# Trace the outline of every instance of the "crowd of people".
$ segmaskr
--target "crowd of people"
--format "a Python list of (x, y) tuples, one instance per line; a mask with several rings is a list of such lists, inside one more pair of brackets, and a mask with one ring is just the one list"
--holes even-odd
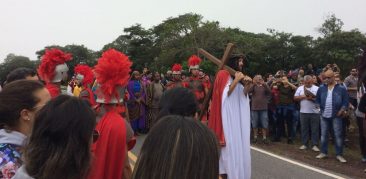
[[(132, 64), (128, 56), (114, 49), (109, 49), (103, 53), (94, 67), (79, 63), (74, 69), (74, 74), (69, 81), (67, 61), (72, 60), (72, 55), (55, 48), (45, 50), (38, 69), (18, 68), (9, 73), (6, 81), (0, 90), (0, 178), (30, 179), (61, 178), (111, 178), (157, 179), (168, 178), (210, 178), (247, 179), (251, 178), (251, 166), (250, 143), (262, 143), (278, 142), (285, 138), (288, 144), (293, 144), (299, 132), (301, 143), (300, 150), (310, 149), (319, 153), (314, 157), (321, 159), (328, 157), (328, 143), (330, 139), (334, 142), (337, 160), (343, 163), (347, 162), (343, 154), (348, 129), (352, 114), (357, 115), (362, 161), (366, 163), (366, 143), (365, 124), (366, 98), (364, 85), (366, 81), (365, 72), (356, 68), (351, 70), (349, 76), (342, 80), (339, 66), (329, 63), (324, 69), (316, 70), (310, 65), (286, 72), (280, 69), (276, 74), (255, 75), (253, 79), (243, 73), (246, 60), (244, 54), (232, 55), (227, 65), (236, 73), (220, 69), (214, 78), (210, 78), (200, 68), (201, 59), (194, 54), (188, 59), (189, 75), (182, 75), (182, 65), (174, 64), (171, 70), (163, 74), (144, 68), (141, 73), (137, 70), (131, 70)], [(137, 135), (147, 134), (134, 169), (130, 165), (127, 152), (135, 146)], [(68, 86), (64, 92), (60, 86), (65, 81)]]
[[(258, 139), (258, 124), (261, 124), (261, 133), (264, 143), (268, 143), (267, 133), (272, 134), (272, 142), (279, 142), (282, 138), (286, 138), (288, 144), (293, 144), (298, 132), (300, 128), (300, 137), (302, 145), (298, 149), (305, 150), (309, 148), (314, 151), (319, 153), (316, 158), (321, 159), (328, 156), (328, 142), (330, 137), (334, 141), (337, 160), (343, 163), (347, 162), (343, 155), (343, 149), (347, 140), (347, 134), (350, 121), (355, 114), (357, 107), (357, 99), (359, 102), (363, 93), (358, 91), (358, 72), (356, 68), (353, 68), (348, 76), (342, 82), (339, 68), (335, 65), (328, 64), (322, 71), (317, 74), (312, 68), (308, 69), (306, 73), (302, 68), (290, 72), (286, 74), (282, 71), (278, 71), (275, 75), (267, 74), (267, 80), (264, 80), (261, 75), (256, 75), (253, 80), (253, 86), (249, 88), (249, 92), (252, 96), (251, 107), (253, 133), (253, 138), (252, 142), (256, 143)], [(359, 128), (362, 129), (362, 119), (359, 119)], [(362, 161), (366, 161), (366, 157), (363, 152)], [(360, 138), (361, 140), (364, 132), (360, 132)], [(361, 148), (366, 147), (361, 142)], [(363, 118), (364, 113), (358, 116)], [(359, 113), (365, 109), (360, 109)]]

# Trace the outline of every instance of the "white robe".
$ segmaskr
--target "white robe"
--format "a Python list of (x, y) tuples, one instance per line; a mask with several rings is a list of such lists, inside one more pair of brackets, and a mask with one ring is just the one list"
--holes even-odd
[(231, 77), (230, 77), (223, 91), (222, 100), (222, 122), (223, 128), (226, 144), (226, 146), (221, 149), (220, 163), (220, 174), (227, 174), (228, 179), (251, 179), (251, 166), (250, 143), (250, 115), (249, 98), (245, 96), (243, 92), (244, 88), (241, 84), (237, 84), (230, 96), (227, 95), (229, 90), (229, 86), (233, 81)]

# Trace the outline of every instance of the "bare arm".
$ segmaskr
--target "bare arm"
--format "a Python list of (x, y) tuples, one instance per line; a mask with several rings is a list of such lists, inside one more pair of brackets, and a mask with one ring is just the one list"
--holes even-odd
[(235, 79), (234, 80), (229, 87), (228, 96), (230, 96), (233, 91), (238, 83), (239, 83), (239, 80)]
[(289, 82), (288, 81), (288, 84), (294, 91), (297, 87), (296, 86)]
[(302, 99), (306, 99), (308, 98), (304, 95), (299, 95), (301, 96), (296, 96), (295, 95), (294, 100), (298, 102), (299, 101), (304, 100)]
[(235, 74), (235, 78), (229, 87), (228, 96), (230, 96), (233, 91), (238, 83), (239, 83), (240, 80), (244, 79), (244, 74), (240, 72), (236, 72)]

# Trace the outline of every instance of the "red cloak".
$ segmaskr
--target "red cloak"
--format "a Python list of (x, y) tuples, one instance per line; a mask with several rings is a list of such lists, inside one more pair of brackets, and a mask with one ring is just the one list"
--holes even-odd
[(213, 130), (217, 137), (221, 146), (225, 146), (225, 141), (222, 123), (222, 107), (221, 109), (222, 103), (222, 98), (224, 94), (223, 93), (225, 87), (230, 77), (230, 73), (225, 70), (221, 70), (217, 73), (213, 88), (212, 99), (210, 112), (208, 124), (208, 127)]
[(123, 119), (115, 109), (106, 113), (101, 119), (98, 123), (96, 127), (100, 134), (99, 139), (93, 144), (92, 149), (94, 154), (94, 158), (88, 179), (121, 179), (123, 176), (123, 171), (127, 152), (126, 139), (126, 127)]

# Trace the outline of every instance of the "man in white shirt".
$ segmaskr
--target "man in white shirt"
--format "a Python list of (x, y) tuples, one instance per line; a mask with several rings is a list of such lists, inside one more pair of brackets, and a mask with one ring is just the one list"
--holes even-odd
[(299, 149), (304, 150), (308, 148), (309, 132), (311, 130), (311, 146), (313, 151), (319, 152), (319, 148), (317, 147), (319, 140), (320, 115), (318, 110), (315, 106), (315, 99), (318, 88), (317, 86), (313, 85), (313, 79), (309, 74), (304, 77), (304, 85), (300, 86), (296, 91), (294, 96), (294, 100), (300, 102), (300, 113), (301, 133), (302, 145)]

